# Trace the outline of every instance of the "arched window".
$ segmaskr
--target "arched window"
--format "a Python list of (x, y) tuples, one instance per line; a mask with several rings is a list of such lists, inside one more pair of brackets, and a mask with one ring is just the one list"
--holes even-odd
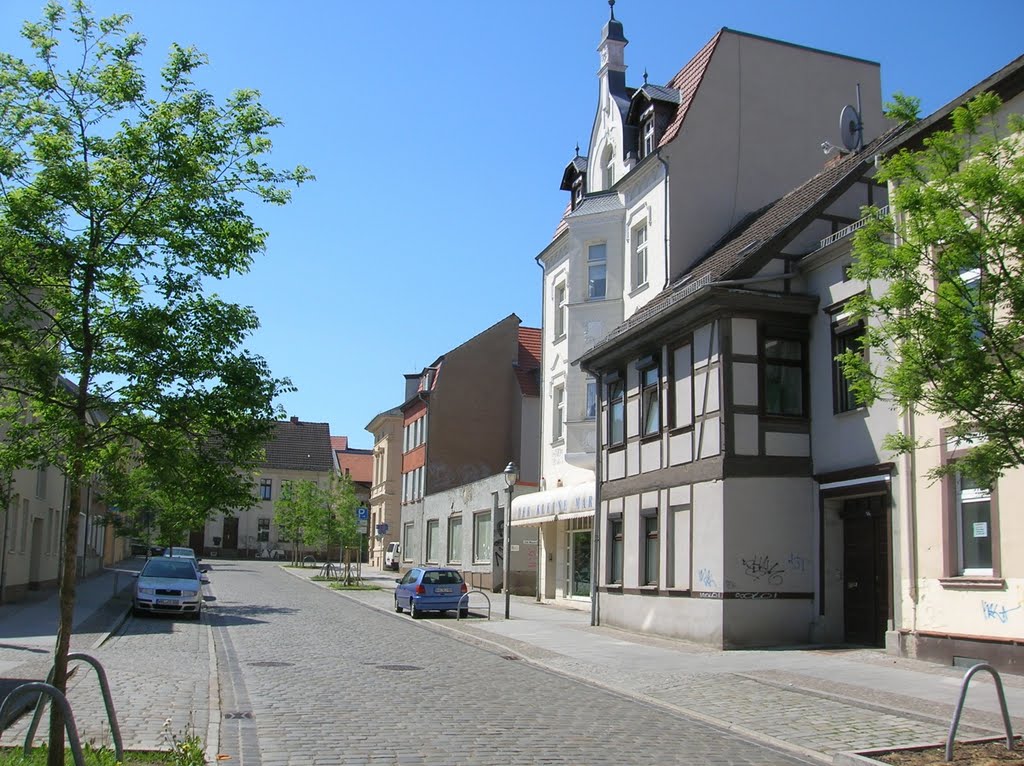
[(609, 144), (604, 151), (602, 155), (603, 189), (609, 189), (615, 182), (615, 152), (614, 145)]

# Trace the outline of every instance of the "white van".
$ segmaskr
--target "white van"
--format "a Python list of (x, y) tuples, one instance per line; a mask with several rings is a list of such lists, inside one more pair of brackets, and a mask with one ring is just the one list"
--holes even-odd
[(396, 542), (389, 543), (385, 553), (384, 562), (385, 568), (398, 571), (400, 567), (400, 544)]

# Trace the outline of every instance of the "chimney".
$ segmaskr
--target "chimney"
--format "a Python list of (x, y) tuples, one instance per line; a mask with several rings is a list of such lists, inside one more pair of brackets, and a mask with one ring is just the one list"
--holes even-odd
[(298, 424), (299, 420), (300, 419), (296, 416), (291, 416), (290, 421), (290, 422), (294, 424)]

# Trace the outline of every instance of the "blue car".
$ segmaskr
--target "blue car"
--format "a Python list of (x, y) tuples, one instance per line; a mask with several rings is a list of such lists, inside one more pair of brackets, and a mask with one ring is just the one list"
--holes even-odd
[(464, 579), (457, 570), (443, 567), (420, 567), (411, 568), (402, 578), (396, 579), (395, 600), (395, 612), (402, 613), (406, 608), (414, 619), (429, 611), (441, 612), (459, 609), (459, 617), (466, 617), (468, 613), (468, 600), (462, 602), (462, 597), (468, 590)]

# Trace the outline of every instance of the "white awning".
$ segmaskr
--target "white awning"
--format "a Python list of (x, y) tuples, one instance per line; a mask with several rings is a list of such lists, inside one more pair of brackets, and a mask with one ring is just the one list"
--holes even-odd
[(511, 511), (511, 525), (516, 526), (537, 525), (555, 520), (593, 516), (595, 489), (593, 482), (569, 487), (562, 487), (521, 496), (513, 499)]

